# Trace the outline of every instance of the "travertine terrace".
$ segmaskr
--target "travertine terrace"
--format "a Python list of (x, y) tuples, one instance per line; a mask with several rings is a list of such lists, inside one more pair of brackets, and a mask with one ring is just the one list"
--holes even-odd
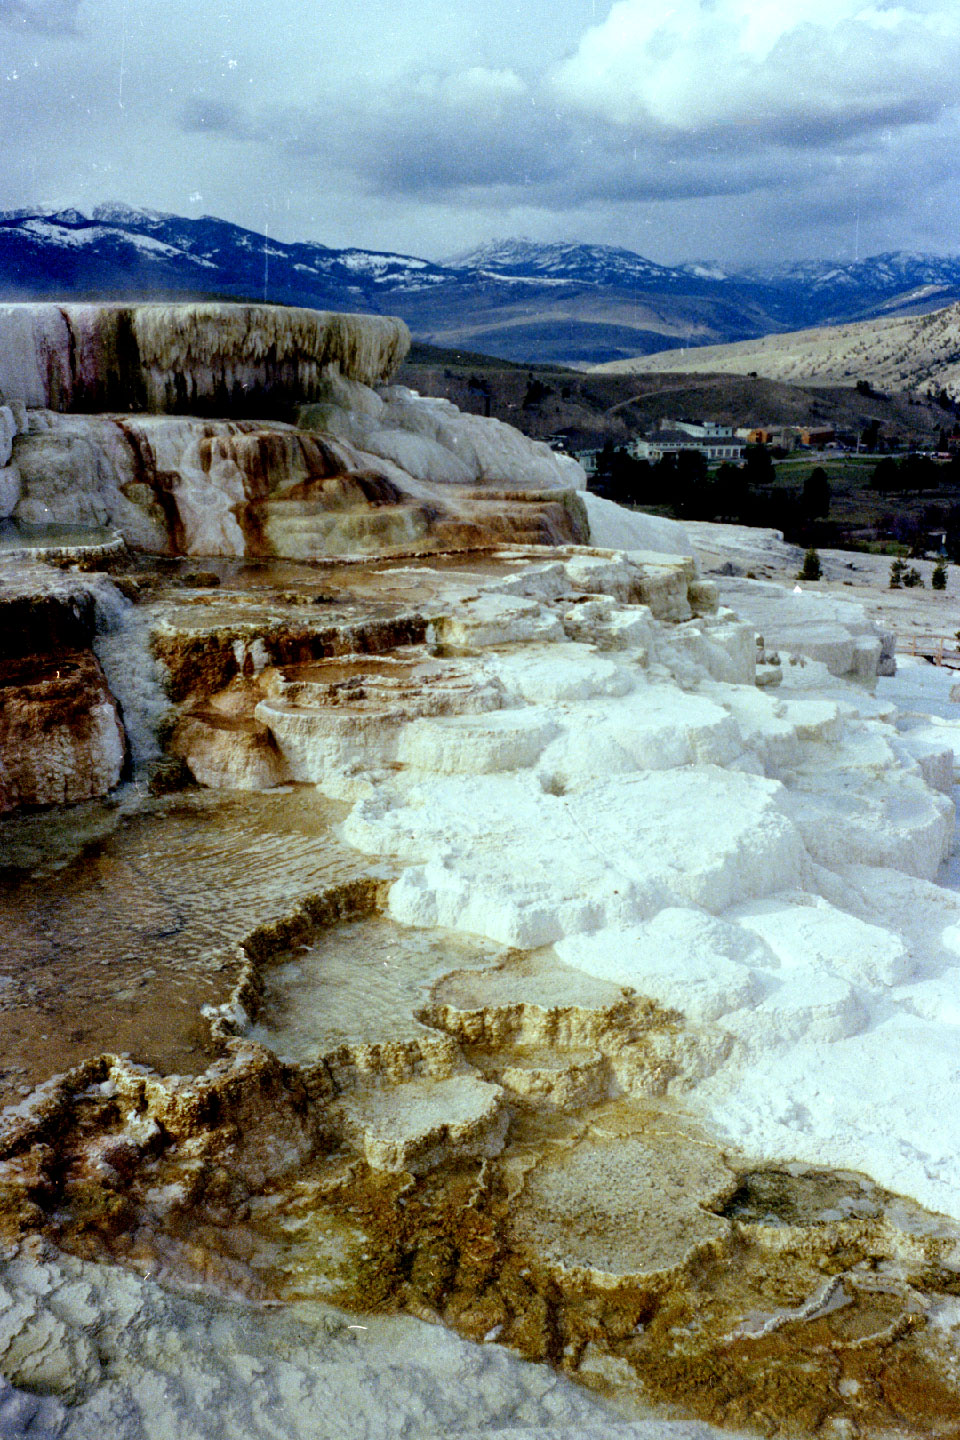
[[(957, 1026), (960, 986), (960, 897), (940, 881), (953, 841), (954, 721), (903, 713), (873, 687), (891, 647), (855, 603), (822, 605), (814, 625), (761, 589), (765, 632), (720, 604), (680, 529), (573, 496), (582, 544), (497, 542), (440, 553), (326, 556), (323, 564), (219, 552), (211, 558), (108, 556), (112, 577), (6, 564), (7, 604), (46, 655), (71, 646), (99, 664), (131, 755), (126, 786), (69, 811), (10, 814), (3, 822), (6, 946), (0, 1002), (6, 1109), (0, 1116), (0, 1369), (13, 1387), (0, 1401), (28, 1435), (205, 1436), (212, 1405), (230, 1436), (429, 1435), (707, 1437), (716, 1425), (739, 1434), (942, 1436), (960, 1424)], [(367, 411), (337, 403), (336, 425), (363, 428)]]
[(118, 532), (127, 543), (150, 552), (207, 556), (281, 556), (310, 559), (325, 555), (441, 550), (505, 539), (552, 542), (586, 539), (586, 518), (572, 494), (585, 480), (579, 467), (497, 421), (462, 414), (452, 405), (387, 384), (410, 343), (404, 324), (388, 317), (337, 315), (267, 306), (68, 306), (0, 305), (0, 425), (0, 515), (26, 525), (100, 526)]

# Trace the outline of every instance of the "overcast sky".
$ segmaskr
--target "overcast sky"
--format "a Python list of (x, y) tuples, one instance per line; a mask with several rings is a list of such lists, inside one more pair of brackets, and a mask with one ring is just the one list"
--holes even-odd
[(957, 224), (960, 189), (960, 0), (518, 0), (457, 0), (0, 0), (0, 209), (35, 204), (90, 206), (107, 198), (191, 215), (214, 214), (284, 238), (388, 249), (442, 258), (495, 236), (517, 235), (621, 244), (665, 263), (712, 257), (728, 264), (808, 256), (847, 259), (896, 248), (960, 252)]

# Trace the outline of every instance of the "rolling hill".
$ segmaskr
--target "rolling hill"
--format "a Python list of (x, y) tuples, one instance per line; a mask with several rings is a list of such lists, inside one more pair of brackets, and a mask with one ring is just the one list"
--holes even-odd
[(667, 352), (597, 367), (601, 373), (662, 373), (752, 375), (792, 384), (856, 386), (859, 381), (886, 390), (934, 395), (944, 390), (953, 398), (960, 396), (960, 302), (922, 315), (892, 317), (771, 335), (738, 343)]

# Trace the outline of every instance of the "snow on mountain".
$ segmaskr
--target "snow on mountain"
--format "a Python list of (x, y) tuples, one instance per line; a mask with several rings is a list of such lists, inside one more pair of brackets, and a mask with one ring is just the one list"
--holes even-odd
[(515, 276), (562, 278), (583, 283), (618, 284), (669, 280), (681, 273), (676, 269), (659, 265), (631, 251), (617, 247), (570, 242), (539, 243), (523, 238), (496, 240), (448, 260), (446, 264), (460, 269)]
[(806, 285), (818, 290), (840, 290), (855, 291), (865, 294), (883, 292), (904, 292), (930, 285), (957, 285), (960, 281), (960, 257), (954, 257), (903, 251), (882, 254), (851, 262), (811, 260), (758, 268), (745, 272), (745, 278), (777, 285)]
[(461, 346), (521, 362), (600, 363), (659, 351), (671, 345), (693, 347), (875, 317), (922, 313), (960, 299), (960, 258), (895, 251), (854, 262), (807, 260), (732, 273), (708, 260), (665, 266), (623, 247), (577, 242), (540, 242), (520, 237), (498, 239), (440, 263), (400, 253), (329, 247), (318, 241), (287, 242), (212, 216), (187, 217), (110, 201), (86, 214), (76, 208), (29, 207), (0, 213), (0, 298), (33, 299), (85, 296), (212, 295), (313, 307), (401, 315), (418, 339), (445, 346)]

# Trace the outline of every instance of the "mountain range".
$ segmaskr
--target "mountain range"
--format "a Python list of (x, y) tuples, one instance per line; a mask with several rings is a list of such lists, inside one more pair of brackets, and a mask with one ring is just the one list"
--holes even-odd
[(934, 310), (960, 298), (960, 258), (896, 252), (848, 263), (809, 261), (730, 272), (710, 263), (662, 266), (626, 249), (603, 245), (502, 239), (439, 263), (396, 253), (334, 248), (315, 242), (286, 242), (214, 217), (190, 218), (110, 203), (92, 210), (30, 208), (0, 213), (0, 299), (157, 298), (233, 297), (331, 309), (400, 314), (416, 338), (438, 346), (466, 349), (525, 363), (597, 364), (675, 348), (728, 343), (807, 327)]

